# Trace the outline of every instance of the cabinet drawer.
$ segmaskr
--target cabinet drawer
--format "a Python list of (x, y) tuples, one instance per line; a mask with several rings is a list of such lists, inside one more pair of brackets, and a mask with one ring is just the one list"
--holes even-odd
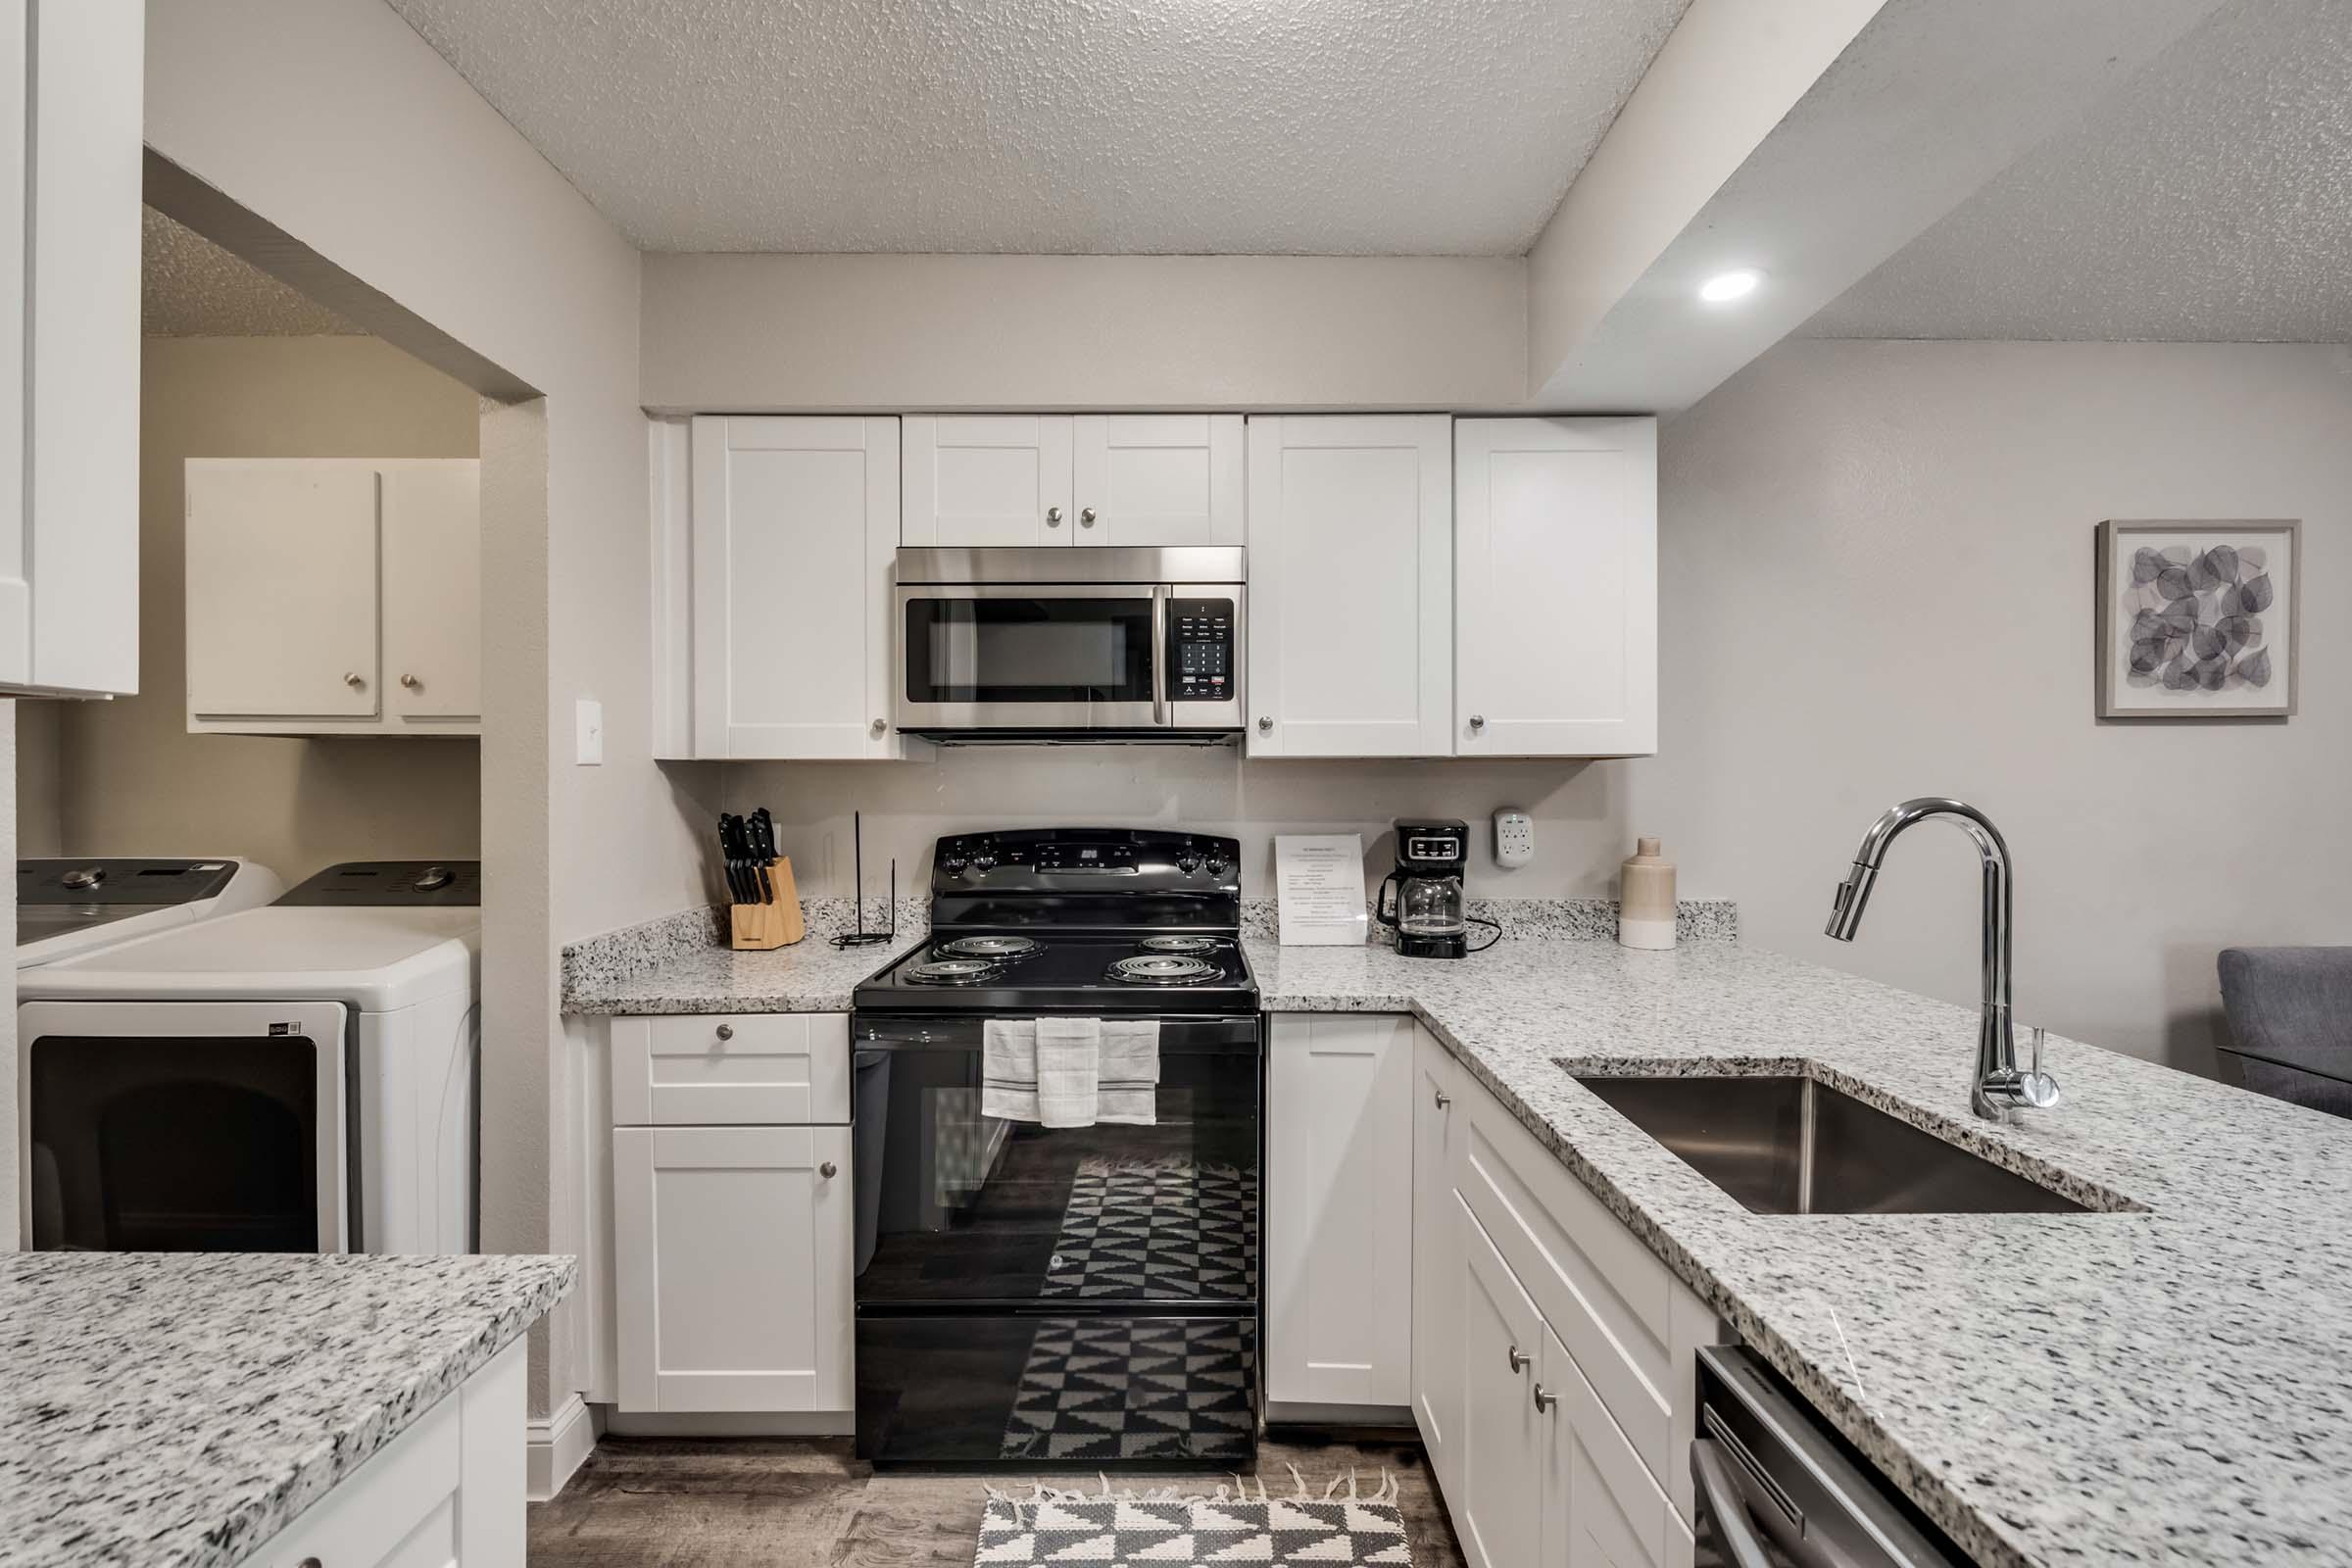
[(1491, 1096), (1482, 1091), (1466, 1094), (1472, 1109), (1456, 1171), (1460, 1194), (1653, 1476), (1672, 1477), (1676, 1405), (1689, 1402), (1689, 1389), (1676, 1382), (1676, 1334), (1678, 1295), (1689, 1295), (1657, 1258)]
[(611, 1038), (612, 1120), (615, 1125), (788, 1125), (847, 1123), (850, 1119), (849, 1018), (842, 1013), (769, 1013), (743, 1015), (622, 1016), (612, 1020)]

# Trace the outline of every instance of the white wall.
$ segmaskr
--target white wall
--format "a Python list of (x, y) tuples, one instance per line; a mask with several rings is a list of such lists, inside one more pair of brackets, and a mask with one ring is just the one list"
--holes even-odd
[(1526, 265), (1519, 258), (648, 255), (644, 260), (643, 394), (647, 407), (663, 412), (988, 408), (1507, 408), (1524, 402), (1526, 374)]
[[(2018, 858), (2016, 1001), (2021, 1021), (2205, 1071), (2218, 1005), (2214, 955), (2229, 944), (2352, 943), (2352, 816), (2342, 807), (2352, 762), (2352, 354), (2341, 347), (1794, 342), (1782, 344), (1661, 433), (1662, 747), (1657, 759), (1626, 765), (1625, 809), (1681, 848), (1687, 875), (1739, 900), (1747, 941), (1959, 1002), (1977, 998), (1977, 879), (1973, 852), (1956, 833), (1924, 827), (1894, 847), (1858, 942), (1846, 948), (1821, 935), (1830, 894), (1873, 817), (1907, 796), (1956, 794), (1990, 812)], [(2303, 712), (2286, 723), (2099, 724), (2092, 713), (2093, 526), (2113, 516), (2304, 518)]]
[[(53, 780), (46, 799), (25, 788), (19, 820), (24, 853), (87, 855), (241, 854), (259, 859), (291, 883), (338, 859), (466, 857), (479, 855), (479, 746), (471, 740), (306, 739), (188, 734), (185, 715), (184, 460), (195, 457), (473, 457), (479, 453), (477, 398), (470, 390), (380, 341), (353, 336), (251, 338), (147, 338), (142, 351), (140, 469), (140, 694), (111, 702), (25, 702), (20, 710), (20, 779), (34, 777), (42, 760)], [(44, 819), (55, 821), (50, 849), (31, 850)]]

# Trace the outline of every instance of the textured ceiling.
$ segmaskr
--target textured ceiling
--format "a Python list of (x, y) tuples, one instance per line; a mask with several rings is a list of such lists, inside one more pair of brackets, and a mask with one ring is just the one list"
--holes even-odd
[(2080, 128), (2043, 143), (1815, 317), (1801, 335), (1898, 338), (2338, 342), (2352, 340), (2352, 10), (2348, 0), (2234, 0), (2097, 107)]
[(338, 315), (149, 207), (143, 210), (142, 332), (148, 336), (291, 336), (359, 334), (360, 329)]
[(1127, 253), (1516, 254), (1526, 250), (1690, 0), (388, 0), (400, 14), (642, 249), (671, 251)]

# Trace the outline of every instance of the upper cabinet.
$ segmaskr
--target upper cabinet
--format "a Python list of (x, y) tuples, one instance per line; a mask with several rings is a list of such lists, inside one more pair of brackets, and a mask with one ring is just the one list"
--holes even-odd
[(480, 706), (479, 467), (476, 460), (190, 460), (185, 466), (186, 699), (190, 731), (293, 734), (478, 734)]
[(892, 722), (892, 563), (901, 524), (901, 421), (894, 417), (726, 416), (655, 426), (654, 480), (664, 536), (657, 551), (657, 756), (715, 759), (884, 759), (906, 755)]
[(1633, 756), (1656, 751), (1657, 626), (1655, 420), (1628, 418), (1467, 418), (1454, 421), (1454, 584), (1453, 754), (1463, 756)]
[(128, 694), (137, 690), (139, 318), (144, 6), (141, 0), (76, 0), (39, 5), (37, 28), (27, 0), (0, 0), (0, 693)]
[(906, 416), (905, 426), (903, 543), (952, 548), (1016, 545), (1143, 546), (1240, 544), (1244, 537), (1243, 419), (1237, 415)]
[(1453, 624), (1450, 421), (1446, 416), (1252, 416), (1248, 420), (1249, 671), (1249, 754), (1253, 757), (1425, 757), (1451, 752)]

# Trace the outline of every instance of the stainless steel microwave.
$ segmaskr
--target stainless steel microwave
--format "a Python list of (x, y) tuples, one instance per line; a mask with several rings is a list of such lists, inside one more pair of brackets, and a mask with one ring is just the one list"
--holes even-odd
[(897, 552), (897, 726), (904, 732), (950, 743), (1232, 742), (1245, 727), (1246, 553), (1241, 547), (1064, 547), (906, 548)]

